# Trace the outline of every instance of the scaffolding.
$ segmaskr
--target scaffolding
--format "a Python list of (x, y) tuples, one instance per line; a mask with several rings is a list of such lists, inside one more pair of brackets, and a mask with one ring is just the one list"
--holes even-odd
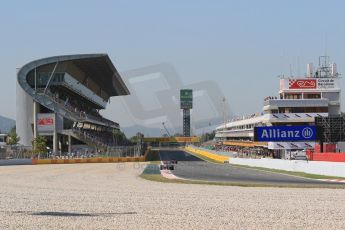
[(320, 142), (335, 143), (345, 141), (345, 118), (342, 116), (332, 116), (330, 117), (316, 117), (315, 120), (315, 125), (317, 126), (318, 138)]

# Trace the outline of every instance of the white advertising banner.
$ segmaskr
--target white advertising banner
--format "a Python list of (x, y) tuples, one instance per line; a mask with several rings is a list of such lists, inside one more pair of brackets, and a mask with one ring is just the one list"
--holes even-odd
[(315, 142), (268, 142), (268, 149), (278, 150), (279, 149), (293, 150), (304, 149), (313, 149), (315, 146)]
[(317, 88), (320, 89), (330, 89), (339, 88), (337, 83), (339, 82), (335, 81), (339, 79), (327, 78), (320, 78), (322, 79), (317, 79)]

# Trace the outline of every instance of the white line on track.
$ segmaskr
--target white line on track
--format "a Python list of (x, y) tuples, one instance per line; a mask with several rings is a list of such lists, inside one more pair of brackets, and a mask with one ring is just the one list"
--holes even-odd
[[(166, 178), (169, 179), (182, 179), (184, 178), (180, 178), (174, 175), (171, 171), (172, 170), (160, 170), (161, 175)], [(161, 165), (163, 165), (163, 161), (161, 161)]]
[(330, 182), (345, 183), (345, 180), (341, 179), (316, 179), (320, 181)]

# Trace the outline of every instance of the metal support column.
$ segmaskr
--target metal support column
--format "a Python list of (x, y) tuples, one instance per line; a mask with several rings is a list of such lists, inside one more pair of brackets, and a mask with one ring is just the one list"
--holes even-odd
[(33, 109), (34, 113), (33, 115), (34, 133), (34, 139), (37, 138), (38, 134), (37, 129), (37, 116), (38, 104), (35, 100), (33, 103)]
[(46, 85), (45, 89), (44, 90), (44, 94), (46, 94), (46, 92), (52, 79), (54, 75), (59, 62), (56, 62), (56, 63), (50, 76)]
[[(33, 118), (34, 118), (33, 124), (34, 122), (34, 139), (36, 139), (38, 135), (37, 134), (37, 114), (38, 104), (35, 100), (33, 103), (33, 108), (34, 114)], [(35, 67), (35, 93), (36, 94), (37, 92), (37, 71)], [(34, 148), (35, 150), (35, 145)]]
[(54, 112), (54, 124), (53, 139), (53, 154), (57, 154), (58, 152), (58, 136), (56, 128), (56, 115)]
[(190, 109), (183, 109), (183, 136), (188, 137), (190, 137)]
[(68, 153), (72, 153), (72, 139), (71, 135), (68, 135)]

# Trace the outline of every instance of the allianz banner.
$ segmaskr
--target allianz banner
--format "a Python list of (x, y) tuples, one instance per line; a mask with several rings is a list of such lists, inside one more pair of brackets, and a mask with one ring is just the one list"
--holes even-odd
[(315, 141), (317, 136), (316, 131), (316, 126), (268, 126), (264, 127), (255, 127), (254, 130), (254, 140), (256, 141), (269, 142), (274, 142), (281, 141), (279, 142), (288, 141)]

